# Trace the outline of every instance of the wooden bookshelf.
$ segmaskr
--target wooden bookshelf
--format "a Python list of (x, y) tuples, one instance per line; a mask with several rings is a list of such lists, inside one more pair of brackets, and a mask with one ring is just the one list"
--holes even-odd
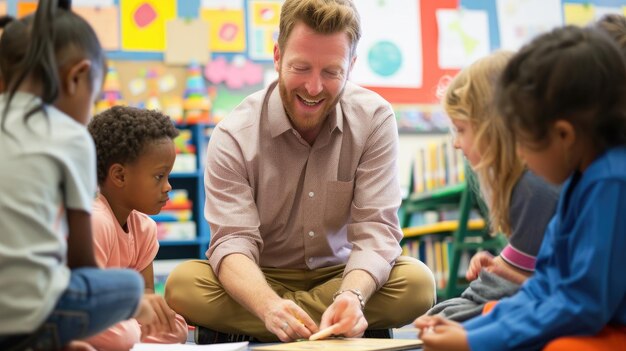
[[(498, 253), (506, 244), (506, 239), (501, 235), (490, 236), (488, 228), (488, 224), (484, 218), (469, 218), (473, 209), (478, 209), (477, 199), (466, 180), (461, 183), (442, 187), (438, 189), (410, 196), (403, 200), (400, 212), (400, 219), (403, 229), (404, 238), (401, 243), (404, 247), (412, 246), (406, 249), (407, 253), (414, 255), (428, 265), (435, 275), (437, 286), (437, 294), (440, 300), (459, 296), (468, 284), (464, 278), (464, 267), (460, 264), (463, 256), (466, 262), (475, 250), (490, 250)], [(452, 206), (458, 210), (458, 220), (448, 220), (416, 226), (411, 226), (411, 217), (416, 213)]]

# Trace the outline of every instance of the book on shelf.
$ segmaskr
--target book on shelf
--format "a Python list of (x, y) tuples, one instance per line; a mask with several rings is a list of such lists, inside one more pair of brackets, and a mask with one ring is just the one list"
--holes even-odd
[[(453, 250), (453, 238), (449, 236), (444, 236), (428, 235), (418, 240), (410, 240), (403, 243), (403, 255), (414, 257), (425, 263), (431, 270), (435, 278), (437, 289), (445, 289), (449, 282), (449, 279), (455, 279), (454, 277), (450, 277), (450, 270)], [(469, 267), (470, 259), (474, 252), (465, 250), (460, 255), (459, 267), (456, 280), (464, 280), (466, 271)]]
[(427, 191), (432, 191), (441, 187), (450, 185), (459, 184), (465, 180), (464, 167), (465, 169), (464, 158), (461, 151), (454, 148), (451, 142), (447, 141), (432, 141), (427, 143), (421, 144), (416, 149), (411, 171), (413, 188), (408, 192), (418, 194)]
[(170, 198), (159, 214), (150, 216), (157, 222), (157, 237), (159, 241), (168, 240), (192, 240), (196, 238), (197, 234), (196, 222), (193, 219), (193, 204), (189, 198), (187, 190), (183, 189), (177, 189), (170, 191)]

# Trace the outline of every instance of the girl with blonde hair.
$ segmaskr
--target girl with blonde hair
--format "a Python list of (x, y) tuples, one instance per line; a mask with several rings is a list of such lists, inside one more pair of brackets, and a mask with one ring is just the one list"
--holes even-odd
[(534, 271), (535, 258), (541, 243), (546, 226), (553, 215), (558, 197), (557, 187), (549, 185), (526, 169), (523, 162), (516, 153), (515, 137), (512, 131), (508, 129), (496, 108), (494, 101), (496, 82), (513, 53), (505, 51), (498, 51), (475, 62), (460, 72), (449, 85), (442, 100), (443, 106), (451, 121), (455, 147), (462, 150), (476, 176), (478, 185), (474, 190), (478, 192), (487, 205), (491, 232), (503, 232), (510, 239), (508, 244), (497, 257), (486, 251), (477, 252), (472, 258), (465, 278), (473, 282), (460, 298), (448, 300), (430, 309), (429, 314), (440, 313), (453, 320), (463, 321), (481, 313), (484, 302), (512, 295)]

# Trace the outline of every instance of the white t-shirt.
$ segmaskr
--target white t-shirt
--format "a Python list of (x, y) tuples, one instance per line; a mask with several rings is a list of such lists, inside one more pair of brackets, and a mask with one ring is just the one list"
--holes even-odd
[(25, 113), (41, 103), (38, 98), (29, 94), (17, 93), (11, 103), (10, 111), (3, 122), (1, 117), (6, 104), (7, 95), (0, 95), (0, 117), (3, 127), (0, 131), (0, 287), (0, 334), (15, 334), (32, 332), (43, 323), (68, 285), (70, 272), (66, 264), (67, 245), (66, 241), (67, 223), (66, 209), (84, 210), (90, 213), (96, 190), (96, 164), (94, 143), (85, 127), (53, 107), (46, 107), (47, 117), (41, 112), (32, 115), (24, 122)]

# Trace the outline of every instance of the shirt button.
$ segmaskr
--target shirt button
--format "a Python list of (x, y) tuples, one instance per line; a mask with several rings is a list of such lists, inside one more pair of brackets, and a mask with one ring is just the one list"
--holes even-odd
[(308, 261), (310, 263), (314, 262), (313, 261), (313, 258), (309, 258)]
[(309, 231), (308, 234), (311, 238), (312, 237), (315, 235), (314, 231)]
[(314, 192), (309, 192), (308, 195), (310, 198), (314, 197), (315, 193), (314, 195)]

